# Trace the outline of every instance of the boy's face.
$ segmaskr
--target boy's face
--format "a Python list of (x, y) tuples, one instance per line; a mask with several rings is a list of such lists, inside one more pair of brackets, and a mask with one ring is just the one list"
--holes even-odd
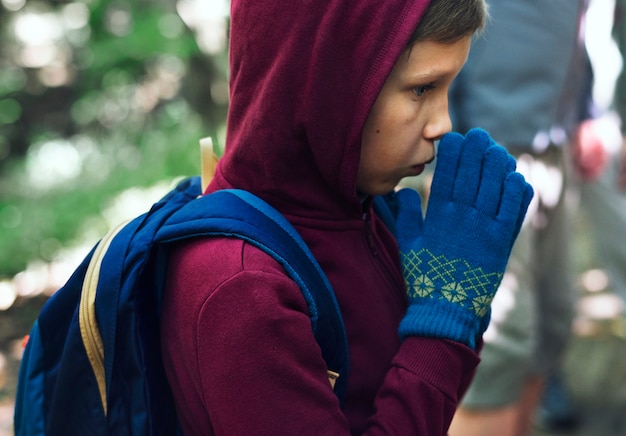
[(358, 193), (374, 195), (383, 194), (392, 191), (402, 178), (421, 174), (426, 164), (434, 159), (434, 142), (451, 129), (451, 123), (448, 111), (448, 93), (450, 85), (465, 63), (469, 51), (471, 38), (469, 36), (455, 43), (446, 44), (429, 41), (423, 41), (415, 43), (409, 53), (401, 55), (387, 79), (370, 112), (363, 131), (361, 155), (357, 179)]

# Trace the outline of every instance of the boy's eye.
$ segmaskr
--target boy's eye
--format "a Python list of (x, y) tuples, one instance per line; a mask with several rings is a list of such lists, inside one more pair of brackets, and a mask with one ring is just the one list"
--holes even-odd
[(413, 91), (419, 98), (419, 96), (423, 96), (425, 94), (436, 87), (432, 84), (428, 84), (426, 85), (421, 85), (414, 88), (413, 87)]

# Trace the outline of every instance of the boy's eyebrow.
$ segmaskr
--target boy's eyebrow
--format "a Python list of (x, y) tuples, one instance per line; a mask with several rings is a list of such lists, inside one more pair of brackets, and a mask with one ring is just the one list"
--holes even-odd
[(432, 70), (421, 71), (417, 73), (407, 73), (407, 78), (411, 80), (420, 81), (433, 81), (438, 78), (451, 74), (451, 72), (446, 70), (436, 69), (430, 69)]

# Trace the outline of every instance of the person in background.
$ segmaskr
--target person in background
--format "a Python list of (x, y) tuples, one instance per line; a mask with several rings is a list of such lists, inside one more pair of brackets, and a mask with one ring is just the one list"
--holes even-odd
[[(622, 69), (613, 80), (602, 73), (613, 70), (606, 46), (590, 44), (592, 67), (591, 82), (593, 86), (588, 93), (589, 117), (582, 125), (577, 140), (574, 155), (574, 168), (580, 181), (581, 207), (588, 215), (593, 237), (601, 265), (608, 273), (612, 289), (626, 305), (626, 247), (618, 235), (622, 235), (626, 227), (626, 69), (623, 64), (626, 57), (626, 0), (615, 0), (613, 17), (606, 17), (609, 20), (613, 18), (612, 35), (622, 59)], [(601, 96), (608, 90), (612, 99), (603, 102)], [(592, 28), (587, 31), (591, 37), (602, 29)], [(605, 25), (604, 21), (595, 25)]]
[(559, 365), (570, 337), (574, 295), (572, 286), (568, 242), (571, 238), (566, 201), (568, 154), (567, 147), (579, 121), (579, 102), (584, 78), (584, 51), (579, 36), (580, 17), (585, 7), (583, 1), (555, 0), (550, 2), (489, 0), (491, 18), (481, 36), (475, 40), (468, 61), (451, 90), (450, 107), (454, 129), (464, 133), (470, 126), (484, 127), (518, 159), (518, 168), (532, 185), (536, 193), (516, 244), (499, 291), (493, 303), (491, 323), (485, 334), (481, 361), (474, 379), (455, 416), (450, 429), (450, 436), (515, 436), (528, 434), (546, 377)]
[[(586, 76), (582, 108), (582, 120), (572, 140), (573, 177), (575, 182), (572, 191), (577, 200), (578, 212), (585, 216), (595, 259), (602, 270), (607, 274), (608, 282), (606, 297), (608, 317), (623, 317), (626, 304), (626, 247), (622, 242), (626, 224), (626, 122), (626, 71), (623, 67), (626, 51), (626, 1), (591, 0), (586, 11), (584, 31), (585, 45), (590, 57)], [(537, 415), (537, 422), (544, 429), (555, 431), (566, 431), (574, 428), (581, 422), (581, 416), (561, 370), (557, 369), (548, 380)], [(621, 72), (617, 64), (621, 56), (622, 62)], [(616, 46), (612, 46), (611, 33)], [(612, 29), (606, 25), (613, 22)]]

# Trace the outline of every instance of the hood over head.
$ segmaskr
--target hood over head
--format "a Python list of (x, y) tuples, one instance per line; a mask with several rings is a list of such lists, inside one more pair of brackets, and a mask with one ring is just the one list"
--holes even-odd
[(289, 2), (274, 0), (231, 0), (230, 65), (230, 103), (225, 154), (219, 163), (215, 182), (209, 190), (227, 187), (246, 189), (260, 196), (283, 213), (325, 219), (360, 216), (361, 210), (356, 185), (362, 131), (368, 115), (386, 78), (418, 25), (430, 0), (296, 0)]

